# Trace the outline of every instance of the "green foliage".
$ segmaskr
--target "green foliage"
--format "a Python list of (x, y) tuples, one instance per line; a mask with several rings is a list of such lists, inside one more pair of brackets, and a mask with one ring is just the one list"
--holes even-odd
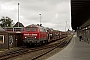
[(7, 17), (2, 17), (0, 20), (0, 26), (3, 27), (12, 27), (13, 23), (13, 19), (12, 21), (11, 18)]

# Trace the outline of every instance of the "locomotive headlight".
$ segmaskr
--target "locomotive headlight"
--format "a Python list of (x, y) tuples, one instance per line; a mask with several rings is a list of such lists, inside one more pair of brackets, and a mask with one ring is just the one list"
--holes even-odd
[(35, 38), (36, 38), (36, 37), (35, 36)]
[(27, 38), (26, 36), (25, 38)]

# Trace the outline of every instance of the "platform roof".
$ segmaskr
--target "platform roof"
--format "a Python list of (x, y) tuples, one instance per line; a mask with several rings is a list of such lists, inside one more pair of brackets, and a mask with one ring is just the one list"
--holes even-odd
[(90, 25), (88, 22), (90, 21), (90, 0), (71, 0), (71, 21), (72, 29), (76, 30), (78, 26), (79, 27), (87, 27), (85, 26)]

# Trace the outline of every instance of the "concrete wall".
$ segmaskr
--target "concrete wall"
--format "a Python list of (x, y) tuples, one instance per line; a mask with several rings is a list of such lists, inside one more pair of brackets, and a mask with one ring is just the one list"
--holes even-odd
[(82, 38), (84, 42), (90, 43), (90, 29), (85, 29), (87, 30), (77, 30), (77, 37), (79, 37), (79, 35), (82, 35)]

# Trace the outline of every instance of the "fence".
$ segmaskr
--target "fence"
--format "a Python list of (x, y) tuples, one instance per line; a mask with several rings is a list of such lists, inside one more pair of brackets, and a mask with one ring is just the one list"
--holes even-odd
[(21, 33), (24, 29), (24, 27), (4, 27), (3, 29), (8, 32), (15, 32), (20, 31)]

